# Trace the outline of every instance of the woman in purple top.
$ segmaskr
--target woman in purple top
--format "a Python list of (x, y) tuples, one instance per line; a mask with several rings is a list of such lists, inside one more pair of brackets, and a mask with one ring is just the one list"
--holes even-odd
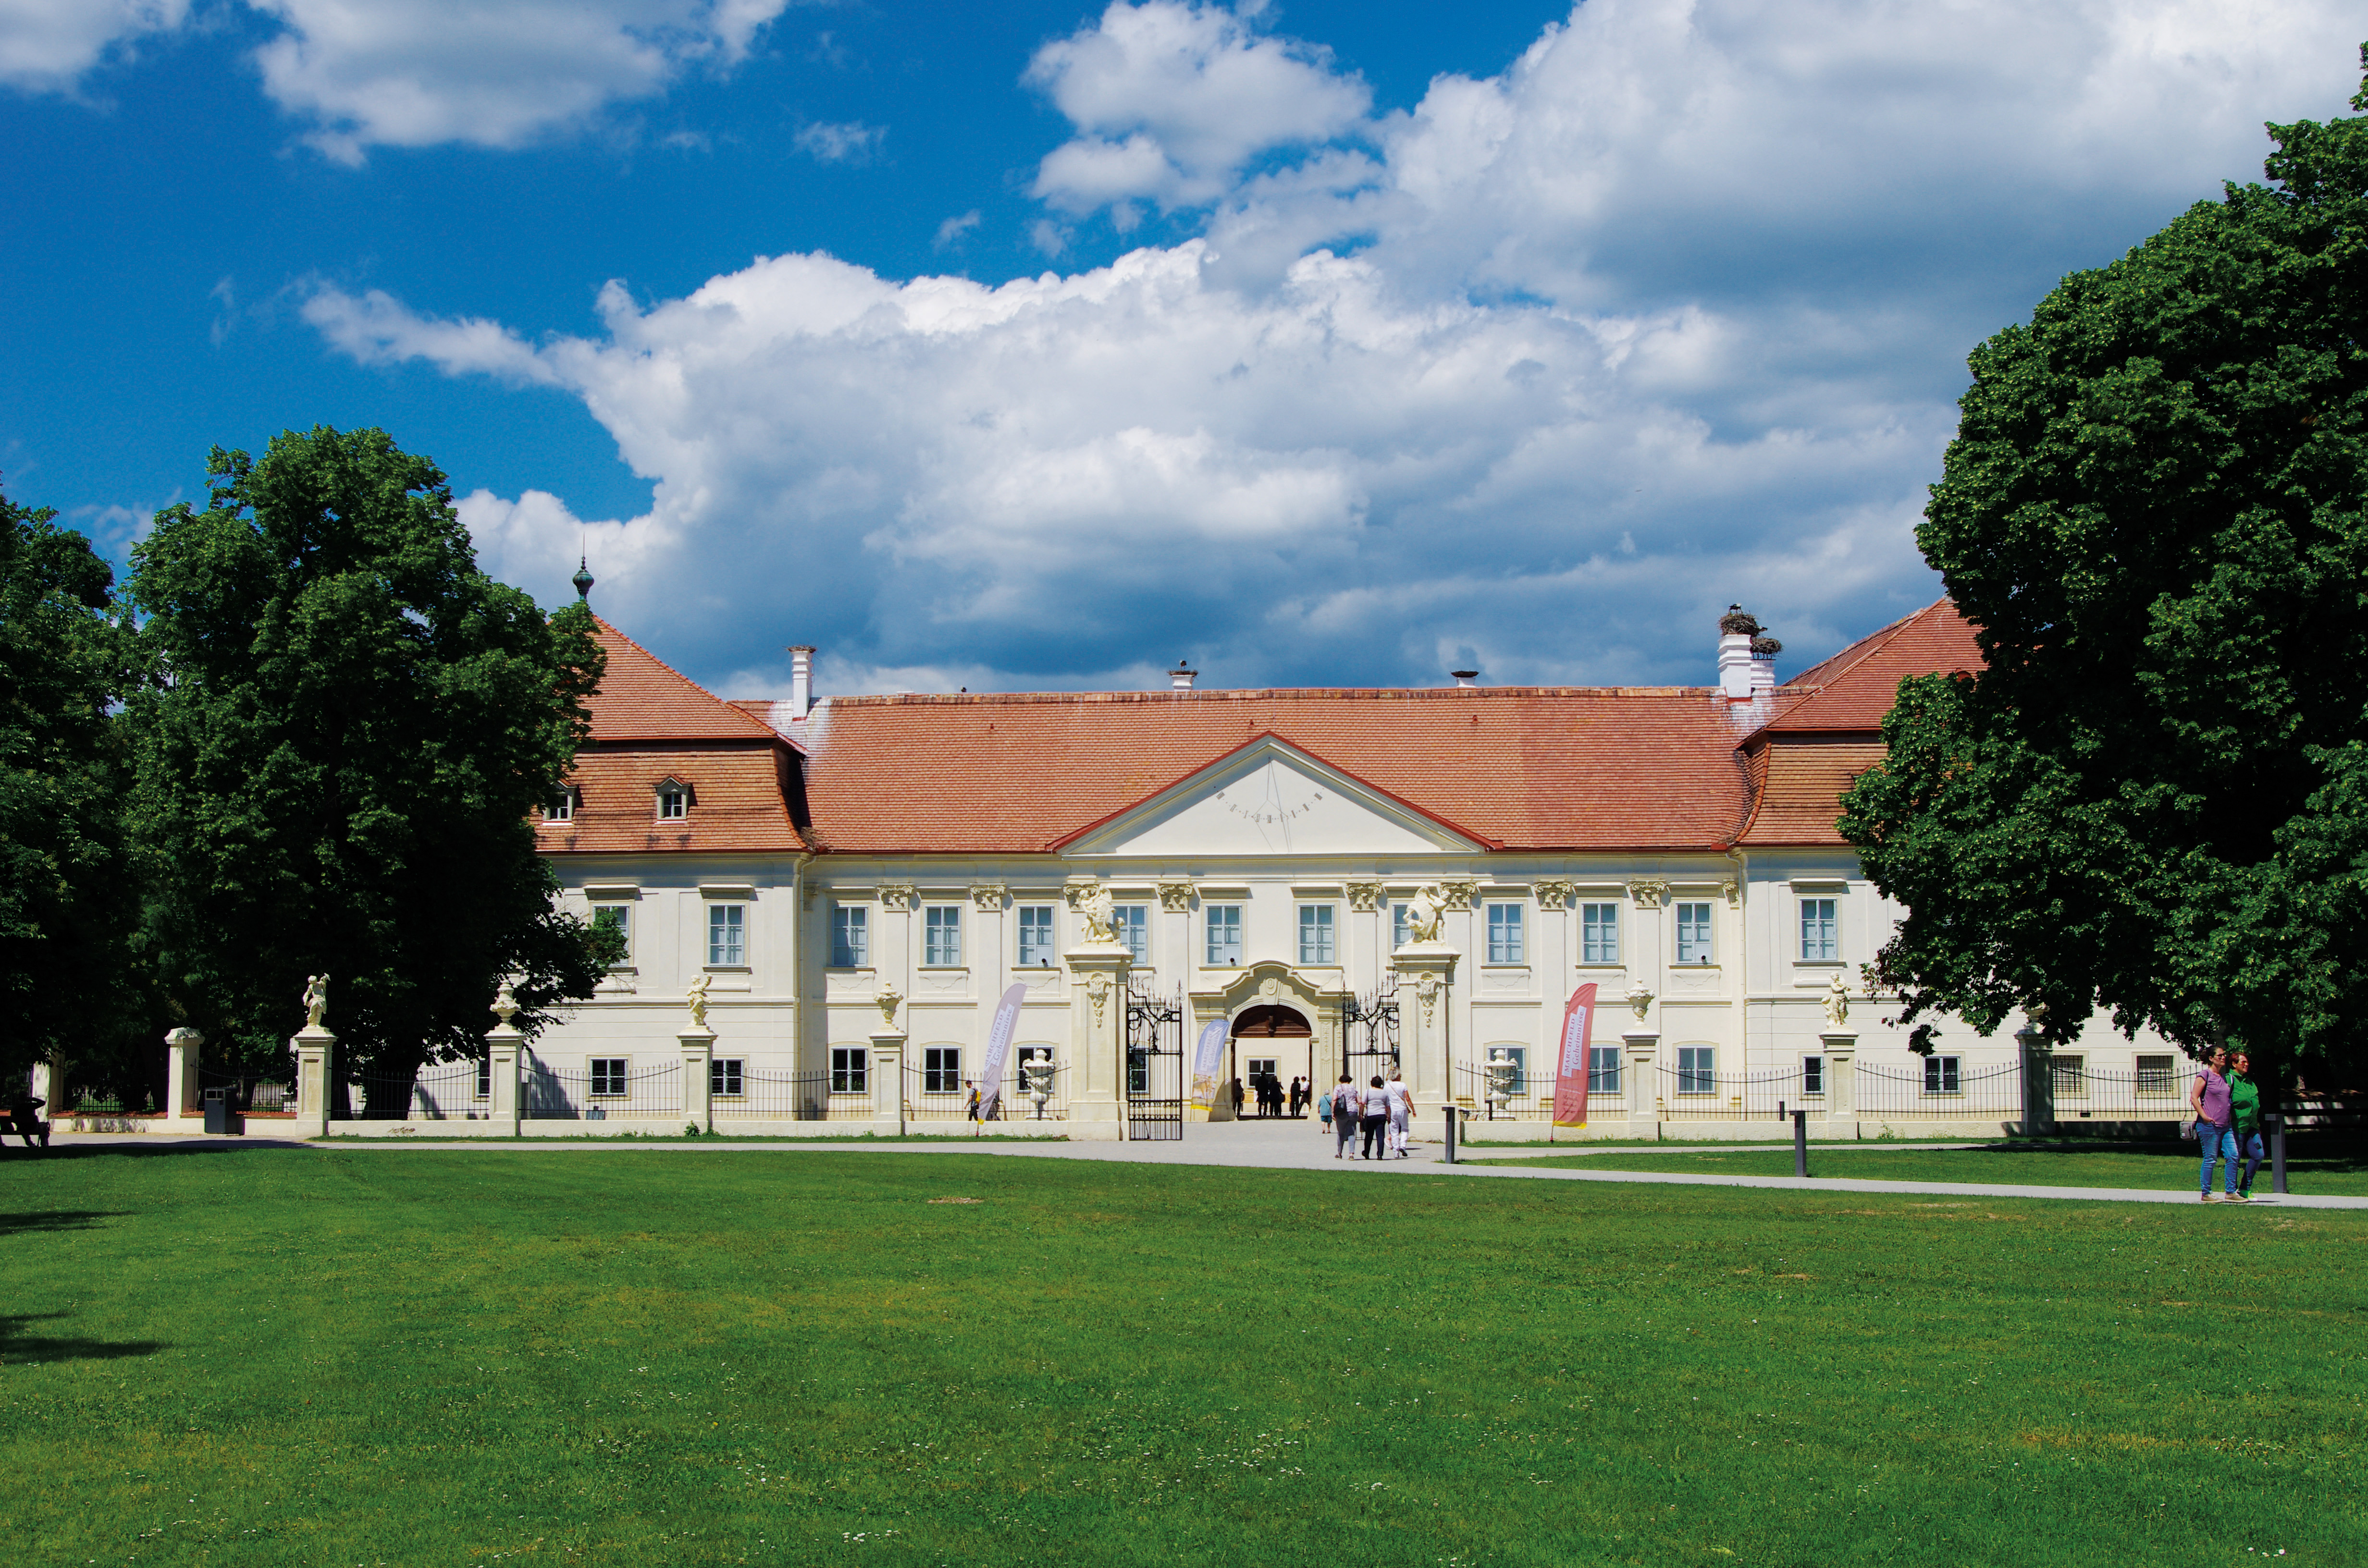
[(2235, 1197), (2238, 1153), (2232, 1127), (2230, 1086), (2225, 1075), (2228, 1059), (2225, 1049), (2214, 1048), (2206, 1065), (2197, 1074), (2191, 1090), (2191, 1107), (2195, 1116), (2195, 1131), (2201, 1150), (2201, 1201), (2214, 1202), (2212, 1183), (2214, 1158), (2220, 1158), (2227, 1196)]

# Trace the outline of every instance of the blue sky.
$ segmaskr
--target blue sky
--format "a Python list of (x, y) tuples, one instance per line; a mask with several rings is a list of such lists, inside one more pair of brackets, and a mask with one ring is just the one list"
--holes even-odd
[(380, 425), (448, 471), (487, 567), (554, 605), (587, 541), (600, 608), (694, 675), (736, 696), (785, 687), (784, 643), (817, 642), (827, 690), (1144, 687), (1180, 655), (1219, 685), (1428, 683), (1468, 660), (1491, 682), (1707, 683), (1716, 611), (1739, 598), (1772, 625), (1793, 669), (1934, 596), (1911, 538), (1975, 342), (2021, 315), (2065, 271), (2109, 260), (2227, 178), (2259, 177), (2265, 119), (2340, 115), (2358, 83), (2356, 11), (2319, 0), (1994, 0), (1979, 6), (1850, 0), (1590, 0), (1587, 5), (784, 5), (781, 0), (6, 0), (0, 10), (0, 197), (15, 222), (0, 269), (9, 377), (0, 394), (0, 479), (14, 500), (55, 506), (120, 558), (154, 508), (199, 494), (210, 445), (261, 448), (283, 426)]

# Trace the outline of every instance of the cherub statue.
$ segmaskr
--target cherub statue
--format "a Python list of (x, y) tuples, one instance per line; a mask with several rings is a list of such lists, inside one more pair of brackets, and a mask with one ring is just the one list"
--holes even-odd
[(326, 972), (308, 976), (302, 1001), (307, 1011), (306, 1029), (323, 1028), (331, 976)]
[(1823, 1008), (1830, 1028), (1839, 1029), (1847, 1023), (1849, 1013), (1849, 993), (1844, 978), (1837, 972), (1831, 979), (1822, 999)]
[(1076, 905), (1086, 926), (1086, 938), (1088, 943), (1115, 946), (1120, 940), (1115, 926), (1113, 897), (1107, 888), (1096, 886), (1081, 894)]
[(688, 987), (686, 995), (693, 1028), (705, 1029), (709, 1001), (708, 993), (712, 979), (711, 975), (701, 972)]
[(1426, 884), (1417, 890), (1408, 906), (1407, 929), (1410, 943), (1429, 943), (1440, 940), (1447, 902), (1442, 889), (1438, 884)]

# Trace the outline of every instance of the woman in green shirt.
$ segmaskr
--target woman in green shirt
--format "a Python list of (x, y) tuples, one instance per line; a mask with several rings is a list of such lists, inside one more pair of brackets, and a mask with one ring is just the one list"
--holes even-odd
[(2231, 1059), (2229, 1079), (2231, 1123), (2237, 1147), (2244, 1162), (2238, 1190), (2233, 1196), (2234, 1201), (2249, 1201), (2249, 1187), (2264, 1158), (2260, 1093), (2258, 1085), (2250, 1079), (2248, 1057), (2240, 1051)]

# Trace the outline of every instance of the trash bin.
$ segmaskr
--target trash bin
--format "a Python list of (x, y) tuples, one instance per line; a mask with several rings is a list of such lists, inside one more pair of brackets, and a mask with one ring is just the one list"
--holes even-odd
[(228, 1097), (226, 1087), (209, 1087), (202, 1090), (204, 1132), (211, 1134), (227, 1134), (240, 1132), (238, 1119)]

